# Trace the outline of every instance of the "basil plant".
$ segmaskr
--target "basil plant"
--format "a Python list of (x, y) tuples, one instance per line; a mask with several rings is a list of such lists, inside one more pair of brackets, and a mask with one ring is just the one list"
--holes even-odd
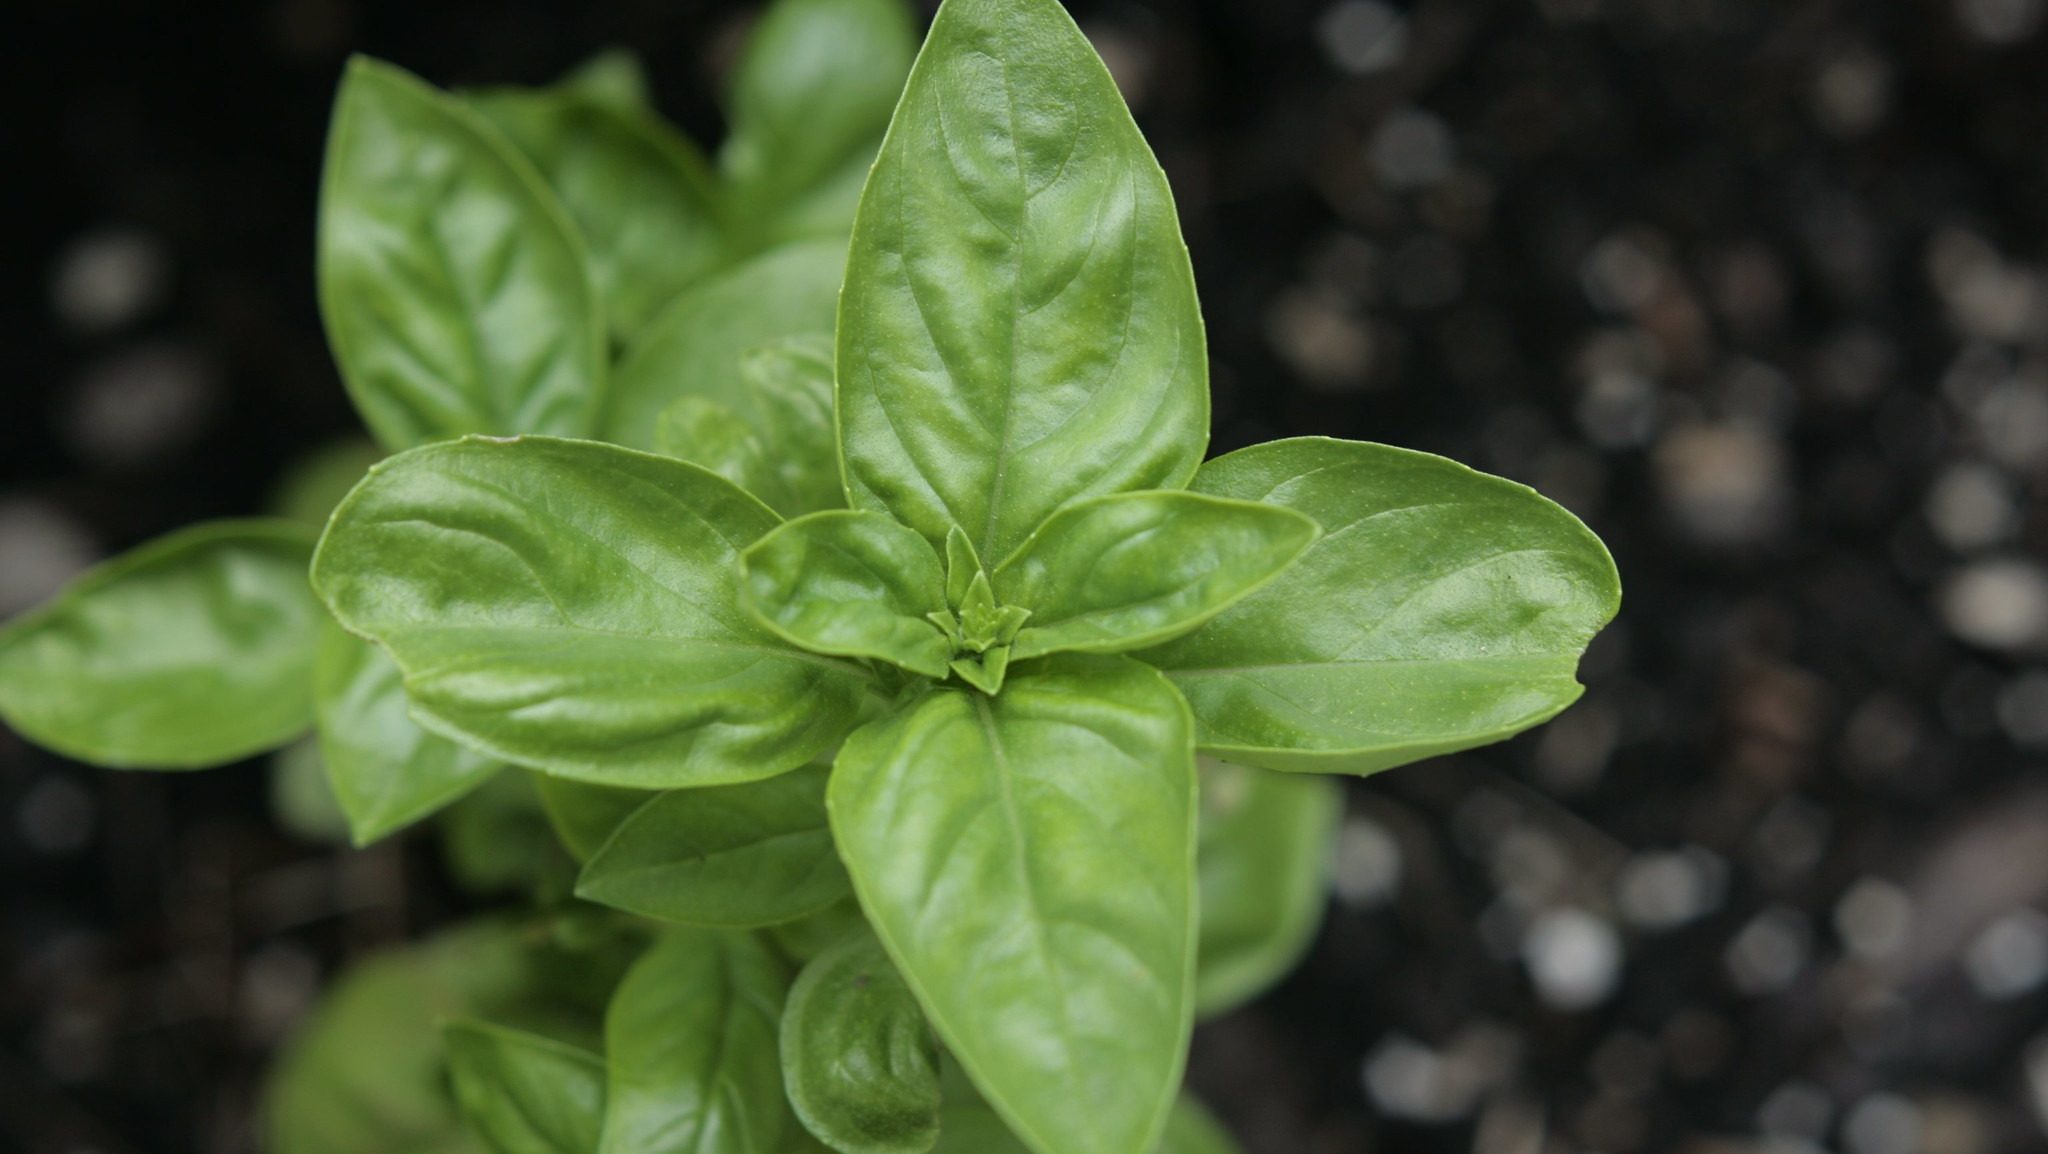
[[(298, 499), (325, 534), (279, 520), (204, 526), (114, 561), (0, 635), (0, 716), (54, 749), (107, 765), (187, 767), (235, 760), (316, 729), (323, 770), (360, 842), (448, 807), (449, 840), (561, 863), (535, 875), (534, 903), (368, 961), (345, 978), (280, 1062), (267, 1109), (278, 1154), (437, 1150), (522, 1154), (1218, 1154), (1230, 1141), (1179, 1088), (1192, 1024), (1268, 989), (1314, 936), (1340, 801), (1336, 780), (1505, 739), (1555, 715), (1578, 697), (1577, 659), (1617, 607), (1614, 564), (1585, 526), (1529, 489), (1420, 452), (1311, 437), (1206, 458), (1209, 416), (1203, 324), (1168, 185), (1098, 57), (1055, 0), (945, 0), (919, 54), (898, 0), (779, 0), (753, 33), (729, 100), (732, 134), (711, 162), (648, 111), (634, 70), (605, 57), (548, 89), (443, 94), (385, 64), (351, 66), (331, 131), (320, 226), (321, 306), (345, 384), (387, 458), (332, 509), (331, 485)], [(553, 837), (521, 842), (498, 815), (522, 805)], [(486, 780), (523, 791), (485, 812)]]

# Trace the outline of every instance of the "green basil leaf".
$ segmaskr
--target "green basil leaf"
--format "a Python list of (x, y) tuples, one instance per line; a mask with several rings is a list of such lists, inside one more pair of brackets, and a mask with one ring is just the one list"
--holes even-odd
[(272, 491), (266, 509), (271, 515), (308, 524), (317, 531), (324, 526), (333, 509), (370, 468), (386, 455), (375, 444), (360, 438), (348, 438), (328, 444), (295, 461)]
[(535, 941), (530, 924), (495, 919), (467, 924), (421, 944), (379, 953), (351, 967), (330, 990), (283, 1050), (272, 1069), (264, 1097), (264, 1148), (274, 1154), (452, 1154), (478, 1149), (462, 1129), (448, 1083), (447, 1056), (436, 1023), (450, 1017), (484, 1017), (574, 1041), (590, 1034), (584, 995), (556, 972), (572, 964), (576, 982), (604, 976), (610, 964), (591, 955), (570, 956)]
[(346, 627), (381, 642), (399, 662), (415, 717), (424, 725), (513, 763), (603, 784), (648, 788), (720, 784), (772, 776), (826, 754), (853, 725), (870, 677), (853, 664), (795, 649), (755, 624), (737, 604), (734, 574), (739, 553), (778, 523), (774, 513), (718, 476), (681, 462), (600, 444), (547, 438), (469, 439), (412, 450), (378, 467), (336, 512), (314, 563), (314, 583)]
[(781, 1026), (781, 1049), (786, 1090), (795, 1114), (811, 1132), (841, 1154), (922, 1154), (937, 1141), (941, 1100), (938, 1044), (912, 993), (877, 941), (865, 932), (846, 938), (805, 966), (790, 991)]
[(73, 758), (108, 767), (186, 769), (220, 765), (284, 745), (312, 725), (311, 673), (323, 614), (305, 582), (314, 534), (303, 525), (279, 519), (207, 522), (164, 536), (88, 571), (48, 603), (0, 628), (0, 718), (26, 738)]
[(1090, 44), (1055, 0), (948, 0), (932, 26), (865, 190), (853, 234), (838, 332), (839, 424), (846, 482), (853, 507), (886, 510), (937, 544), (958, 523), (990, 564), (1002, 561), (1059, 506), (1083, 496), (1183, 486), (1203, 457), (1208, 421), (1205, 348), (1194, 283), (1166, 180)]
[(1196, 1013), (1206, 1017), (1237, 1007), (1261, 993), (1293, 968), (1312, 941), (1323, 916), (1342, 803), (1340, 783), (1322, 777), (1283, 774), (1202, 758), (1201, 763), (1201, 813), (1198, 866), (1201, 913), (1196, 986)]
[(563, 845), (578, 862), (587, 862), (627, 817), (656, 796), (654, 791), (621, 789), (542, 774), (533, 777), (545, 814)]
[(1428, 454), (1357, 442), (1304, 438), (1254, 446), (1208, 462), (1194, 482), (1194, 491), (1296, 509), (1321, 523), (1326, 534), (1282, 576), (1191, 634), (1141, 656), (1168, 673), (1194, 709), (1202, 749), (1235, 762), (1281, 770), (1363, 774), (1504, 739), (1555, 716), (1583, 692), (1574, 675), (1582, 650), (1619, 607), (1619, 580), (1605, 546), (1571, 514), (1525, 487)]
[(574, 870), (572, 864), (557, 842), (534, 785), (537, 774), (516, 770), (495, 775), (446, 810), (440, 823), (440, 846), (443, 865), (459, 886), (474, 893), (487, 894), (537, 890), (544, 893), (567, 893)]
[(752, 927), (790, 921), (822, 910), (849, 895), (850, 886), (833, 846), (824, 806), (826, 768), (816, 766), (745, 784), (663, 792), (628, 816), (585, 866), (575, 887), (579, 897), (630, 912), (684, 924), (731, 927)]
[(695, 395), (730, 406), (758, 428), (764, 428), (761, 407), (740, 370), (745, 352), (797, 335), (831, 332), (845, 260), (844, 241), (832, 239), (795, 243), (772, 249), (694, 284), (671, 301), (638, 334), (622, 355), (611, 379), (602, 428), (603, 439), (634, 448), (653, 448), (659, 414), (682, 396)]
[(742, 354), (741, 375), (747, 396), (752, 400), (772, 466), (779, 481), (778, 500), (769, 503), (786, 517), (845, 507), (845, 492), (839, 472), (834, 418), (832, 345), (828, 335), (820, 333), (789, 337)]
[(884, 514), (832, 510), (803, 517), (778, 527), (741, 554), (741, 603), (775, 634), (812, 652), (884, 660), (931, 678), (944, 678), (953, 655), (953, 642), (926, 615), (945, 610), (945, 576), (940, 559), (928, 541)]
[(778, 1024), (789, 979), (783, 965), (752, 937), (711, 930), (681, 929), (670, 932), (638, 961), (617, 989), (606, 1018), (607, 1104), (600, 1154), (776, 1154), (787, 1122), (777, 1045)]
[(1176, 1101), (1155, 1154), (1241, 1154), (1236, 1142), (1198, 1101), (1186, 1094)]
[(307, 735), (272, 755), (269, 794), (270, 811), (275, 821), (295, 836), (310, 842), (330, 844), (347, 844), (350, 835), (349, 824), (329, 782), (316, 737)]
[(321, 753), (335, 795), (347, 817), (354, 843), (365, 846), (437, 811), (471, 791), (504, 767), (504, 763), (422, 729), (410, 716), (398, 665), (381, 649), (328, 622), (313, 675)]
[(1032, 612), (1014, 641), (1012, 660), (1022, 660), (1056, 651), (1116, 652), (1156, 644), (1191, 630), (1274, 578), (1321, 533), (1313, 520), (1288, 510), (1179, 492), (1122, 493), (1072, 504), (1054, 513), (992, 577), (1000, 601)]
[(851, 220), (861, 184), (899, 97), (915, 51), (916, 37), (909, 8), (902, 0), (781, 0), (771, 5), (753, 32), (734, 74), (730, 100), (731, 131), (719, 161), (757, 228), (842, 234)]
[(592, 429), (603, 383), (606, 351), (603, 312), (589, 280), (583, 244), (558, 202), (524, 158), (474, 111), (396, 67), (359, 57), (351, 61), (337, 99), (325, 162), (318, 231), (319, 285), (322, 315), (346, 387), (370, 430), (390, 450), (468, 432), (585, 434)]
[(640, 58), (629, 49), (615, 48), (599, 52), (564, 76), (555, 87), (580, 98), (624, 113), (644, 113), (652, 110), (649, 82)]
[(701, 397), (685, 396), (661, 412), (656, 421), (655, 450), (718, 474), (780, 512), (776, 499), (779, 483), (767, 448), (753, 426), (728, 405)]
[(494, 1154), (595, 1154), (604, 1117), (605, 1063), (597, 1054), (538, 1035), (477, 1021), (457, 1020), (442, 1025), (442, 1040), (447, 1051), (455, 1097), (470, 1128)]
[(1039, 1154), (1127, 1154), (1155, 1140), (1180, 1078), (1189, 1034), (1195, 935), (1195, 788), (1191, 725), (1184, 705), (1161, 676), (1125, 658), (1064, 655), (1017, 668), (998, 697), (942, 686), (852, 735), (840, 753), (829, 790), (833, 829), (864, 909), (945, 1041), (992, 1103)]
[(512, 141), (545, 178), (580, 231), (615, 340), (627, 340), (682, 289), (720, 265), (727, 256), (716, 190), (706, 161), (686, 138), (648, 111), (625, 111), (608, 102), (586, 98), (572, 86), (541, 90), (491, 89), (465, 94), (469, 102)]

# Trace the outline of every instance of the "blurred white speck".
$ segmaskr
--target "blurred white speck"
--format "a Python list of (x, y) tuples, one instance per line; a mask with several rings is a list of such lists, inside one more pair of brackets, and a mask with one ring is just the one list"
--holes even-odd
[(1802, 875), (1814, 867), (1826, 851), (1831, 824), (1827, 810), (1796, 796), (1787, 796), (1772, 806), (1759, 821), (1751, 836), (1749, 849), (1753, 866), (1770, 880), (1781, 881)]
[(1345, 821), (1339, 831), (1332, 887), (1339, 900), (1354, 907), (1365, 908), (1383, 904), (1393, 899), (1398, 892), (1402, 873), (1402, 857), (1398, 840), (1380, 823), (1364, 817), (1352, 817)]
[(1400, 63), (1405, 54), (1408, 42), (1408, 24), (1405, 16), (1390, 5), (1373, 0), (1342, 0), (1325, 11), (1317, 26), (1317, 37), (1325, 53), (1338, 68), (1353, 74), (1369, 74), (1386, 70)]
[(1695, 846), (1681, 850), (1647, 852), (1635, 855), (1623, 866), (1615, 886), (1617, 904), (1627, 921), (1646, 930), (1665, 930), (1681, 926), (1713, 911), (1720, 904), (1725, 886), (1726, 865), (1719, 857)]
[(1371, 162), (1382, 184), (1395, 191), (1410, 191), (1429, 187), (1441, 182), (1451, 174), (1455, 158), (1455, 143), (1450, 130), (1441, 119), (1423, 110), (1410, 108), (1397, 111), (1388, 116), (1376, 132), (1370, 147)]
[(1904, 1097), (1888, 1093), (1877, 1093), (1864, 1098), (1851, 1107), (1844, 1121), (1842, 1133), (1848, 1154), (1922, 1154), (1923, 1114), (1919, 1107)]
[(1622, 969), (1623, 949), (1620, 936), (1608, 922), (1584, 910), (1563, 908), (1547, 911), (1536, 918), (1523, 941), (1523, 959), (1540, 998), (1553, 1008), (1565, 1011), (1585, 1010), (1602, 1002), (1615, 990)]
[(1986, 998), (2003, 1000), (2030, 993), (2048, 979), (2048, 917), (2032, 909), (2021, 909), (1999, 918), (1979, 933), (1963, 955), (1964, 968), (1975, 988)]
[(2014, 44), (2031, 37), (2043, 24), (2044, 6), (2042, 0), (1958, 0), (1958, 15), (1967, 33), (1986, 43), (2001, 46)]
[(1665, 262), (1651, 242), (1631, 231), (1622, 231), (1605, 237), (1589, 249), (1580, 266), (1580, 281), (1588, 300), (1595, 308), (1612, 313), (1630, 313), (1645, 307), (1657, 296), (1666, 276)]
[(1859, 45), (1833, 56), (1824, 64), (1816, 78), (1813, 93), (1814, 113), (1824, 129), (1840, 137), (1851, 138), (1866, 135), (1881, 123), (1891, 106), (1893, 72), (1886, 59), (1866, 45)]
[(1693, 425), (1675, 430), (1658, 443), (1653, 459), (1661, 497), (1682, 533), (1699, 543), (1712, 546), (1752, 544), (1767, 538), (1784, 524), (1791, 501), (1791, 483), (1785, 450), (1780, 440), (1744, 423)]
[(2048, 464), (2048, 383), (2037, 377), (2008, 377), (1989, 385), (1973, 407), (1972, 416), (1975, 429), (1987, 452), (1998, 461), (2016, 469), (2027, 470)]
[(1810, 1082), (1795, 1080), (1784, 1083), (1773, 1091), (1759, 1107), (1757, 1121), (1759, 1129), (1768, 1136), (1817, 1141), (1824, 1136), (1834, 1112), (1834, 1102), (1824, 1090)]
[(194, 350), (173, 344), (153, 343), (137, 347), (91, 367), (68, 395), (61, 426), (67, 444), (80, 456), (101, 467), (120, 468), (147, 465), (184, 445), (200, 431), (211, 413), (216, 385), (212, 366)]
[(1577, 403), (1575, 416), (1590, 441), (1602, 449), (1615, 450), (1637, 447), (1649, 441), (1655, 430), (1660, 400), (1656, 383), (1645, 375), (1623, 369), (1597, 372), (1590, 378)]
[(2048, 670), (2034, 669), (2016, 677), (2001, 688), (1997, 697), (1996, 710), (1999, 722), (2013, 742), (2023, 747), (2036, 748), (2048, 747)]
[(1787, 907), (1772, 907), (1755, 917), (1731, 940), (1724, 959), (1732, 981), (1740, 992), (1754, 996), (1779, 992), (1793, 984), (1805, 966), (1810, 948), (1811, 931), (1802, 914)]
[(70, 855), (86, 847), (92, 836), (95, 816), (93, 798), (82, 786), (66, 777), (53, 775), (44, 778), (31, 787), (21, 801), (18, 812), (18, 826), (24, 842), (35, 852), (50, 856)]
[(1385, 1036), (1366, 1058), (1363, 1070), (1363, 1081), (1376, 1106), (1387, 1116), (1434, 1124), (1453, 1122), (1470, 1115), (1482, 1096), (1512, 1073), (1518, 1058), (1518, 1048), (1514, 1035), (1496, 1026), (1483, 1024), (1466, 1027), (1445, 1049), (1436, 1050), (1402, 1034)]
[(1931, 487), (1926, 502), (1926, 514), (1935, 533), (1948, 547), (1962, 553), (2006, 541), (2016, 527), (2017, 507), (2011, 485), (1997, 468), (1976, 462), (1962, 462), (1946, 469)]
[(0, 557), (6, 560), (0, 567), (0, 618), (10, 617), (51, 596), (95, 559), (95, 545), (82, 525), (52, 505), (30, 498), (0, 499)]
[(81, 332), (101, 332), (117, 328), (136, 319), (160, 302), (168, 283), (168, 263), (156, 241), (134, 230), (112, 229), (83, 236), (68, 247), (58, 258), (51, 285), (52, 307), (61, 321)]
[(1927, 251), (1927, 273), (1944, 303), (1950, 322), (1965, 335), (1996, 341), (2020, 342), (2037, 333), (2042, 323), (2042, 285), (2034, 270), (2008, 263), (2000, 252), (1983, 238), (1962, 228), (1946, 227), (1935, 234)]
[(2048, 578), (2037, 565), (2017, 559), (1992, 559), (1972, 563), (1947, 580), (1937, 595), (1941, 614), (1951, 630), (1962, 640), (1991, 649), (2022, 649), (2048, 636)]
[(1331, 392), (1353, 391), (1367, 387), (1375, 350), (1373, 335), (1367, 323), (1346, 306), (1315, 291), (1297, 288), (1280, 294), (1266, 311), (1266, 337), (1273, 350), (1313, 388)]
[(1833, 913), (1834, 927), (1850, 953), (1865, 960), (1880, 960), (1894, 955), (1905, 943), (1912, 924), (1913, 906), (1907, 893), (1895, 884), (1877, 877), (1863, 877), (1852, 885), (1836, 903)]

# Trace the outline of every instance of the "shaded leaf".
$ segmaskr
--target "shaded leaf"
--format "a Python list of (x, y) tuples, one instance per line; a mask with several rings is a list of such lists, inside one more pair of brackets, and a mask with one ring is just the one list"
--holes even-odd
[(781, 1026), (781, 1047), (785, 1084), (792, 1108), (805, 1127), (841, 1154), (918, 1154), (931, 1148), (938, 1136), (941, 1099), (938, 1044), (911, 992), (873, 935), (863, 932), (843, 939), (804, 967), (790, 991)]
[(1197, 1014), (1205, 1016), (1226, 1012), (1260, 994), (1294, 967), (1310, 944), (1323, 918), (1342, 800), (1340, 784), (1321, 777), (1280, 774), (1203, 758), (1201, 762), (1201, 812), (1198, 864), (1201, 913), (1196, 989)]
[(494, 1154), (595, 1154), (604, 1112), (605, 1063), (600, 1056), (539, 1035), (475, 1021), (457, 1020), (442, 1026), (455, 1096), (470, 1128)]
[(190, 769), (224, 764), (282, 745), (308, 730), (313, 721), (312, 670), (323, 615), (305, 582), (314, 533), (304, 525), (282, 520), (211, 521), (169, 534), (88, 571), (47, 603), (0, 628), (0, 718), (28, 739), (82, 761), (119, 768)]

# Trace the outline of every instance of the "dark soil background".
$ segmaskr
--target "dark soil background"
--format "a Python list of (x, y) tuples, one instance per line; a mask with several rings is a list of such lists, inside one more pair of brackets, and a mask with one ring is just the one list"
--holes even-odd
[[(1357, 436), (1442, 452), (1535, 485), (1584, 516), (1614, 547), (1628, 604), (1587, 660), (1585, 702), (1537, 735), (1354, 784), (1329, 925), (1301, 972), (1268, 999), (1199, 1033), (1192, 1075), (1255, 1154), (1470, 1151), (1474, 1154), (2003, 1154), (2048, 1146), (2048, 334), (2048, 5), (2042, 0), (1426, 0), (1076, 3), (1174, 179), (1210, 323), (1219, 450), (1284, 434)], [(5, 381), (0, 386), (0, 615), (31, 605), (86, 562), (197, 518), (252, 512), (292, 457), (352, 427), (314, 313), (310, 227), (328, 100), (346, 52), (373, 51), (444, 83), (545, 80), (601, 46), (628, 45), (649, 60), (664, 108), (703, 141), (718, 138), (715, 85), (749, 9), (703, 2), (397, 4), (323, 0), (175, 5), (76, 0), (14, 12), (6, 50)], [(270, 824), (260, 764), (188, 776), (95, 772), (0, 735), (0, 1149), (36, 1154), (250, 1152), (250, 1107), (265, 1056), (343, 957), (429, 928), (459, 907), (423, 841), (349, 854), (293, 841)]]

